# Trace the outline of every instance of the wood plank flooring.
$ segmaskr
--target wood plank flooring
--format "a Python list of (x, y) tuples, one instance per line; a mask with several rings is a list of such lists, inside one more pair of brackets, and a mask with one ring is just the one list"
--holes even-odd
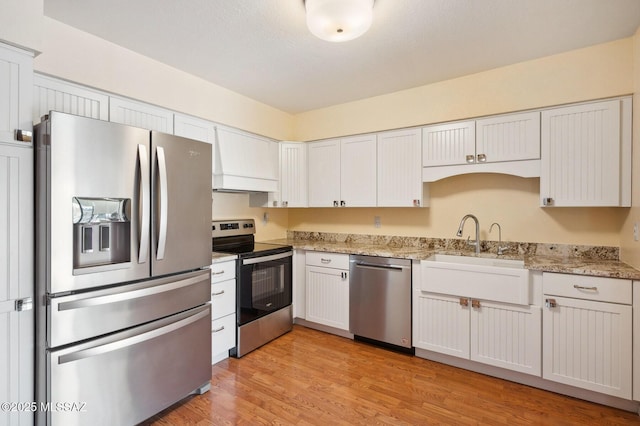
[(211, 390), (203, 395), (190, 397), (144, 423), (150, 426), (183, 425), (374, 425), (429, 425), (436, 424), (459, 425), (617, 425), (640, 424), (638, 415), (459, 369), (298, 326), (294, 326), (293, 331), (239, 359), (229, 359), (212, 366)]

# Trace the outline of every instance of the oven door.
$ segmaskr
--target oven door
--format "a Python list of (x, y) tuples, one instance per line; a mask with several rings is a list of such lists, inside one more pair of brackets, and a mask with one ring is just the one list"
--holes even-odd
[(287, 252), (248, 258), (240, 259), (238, 263), (238, 281), (237, 285), (238, 323), (242, 325), (292, 304), (292, 250)]

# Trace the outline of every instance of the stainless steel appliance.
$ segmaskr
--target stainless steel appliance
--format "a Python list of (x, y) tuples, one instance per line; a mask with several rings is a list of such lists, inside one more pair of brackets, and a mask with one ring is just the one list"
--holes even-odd
[(288, 245), (258, 243), (254, 242), (255, 224), (254, 219), (219, 221), (212, 222), (212, 251), (238, 254), (236, 278), (237, 318), (237, 334), (236, 347), (230, 351), (230, 355), (240, 357), (291, 330), (293, 322), (292, 317), (292, 247)]
[(108, 122), (53, 112), (36, 127), (36, 211), (37, 265), (36, 274), (37, 370), (36, 387), (38, 407), (37, 425), (131, 425), (141, 422), (193, 392), (205, 392), (210, 385), (211, 334), (210, 329), (210, 243), (208, 235), (211, 215), (211, 146), (204, 143)]
[(356, 339), (367, 340), (383, 344), (394, 349), (412, 353), (411, 302), (411, 260), (357, 255), (350, 255), (350, 291), (349, 295), (350, 305), (350, 331)]

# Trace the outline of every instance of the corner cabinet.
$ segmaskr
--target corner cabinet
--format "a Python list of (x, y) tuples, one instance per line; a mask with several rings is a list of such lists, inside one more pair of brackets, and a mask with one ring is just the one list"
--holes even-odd
[(343, 254), (308, 251), (306, 255), (306, 320), (312, 322), (345, 331), (349, 331), (349, 254)]
[(422, 170), (421, 161), (421, 129), (418, 128), (377, 133), (377, 207), (423, 207), (423, 185), (421, 177)]
[(545, 306), (543, 317), (543, 344), (544, 348), (543, 369), (543, 378), (549, 380), (626, 399), (632, 399), (632, 282), (628, 280), (550, 273), (543, 273), (543, 284)]
[(587, 207), (614, 206), (627, 207), (631, 205), (631, 116), (632, 100), (627, 98), (588, 103), (546, 110), (542, 112), (542, 156), (540, 189), (542, 206), (571, 207)]

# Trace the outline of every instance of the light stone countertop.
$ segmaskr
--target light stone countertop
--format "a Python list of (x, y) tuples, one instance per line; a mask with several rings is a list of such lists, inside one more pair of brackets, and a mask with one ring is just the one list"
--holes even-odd
[(235, 260), (237, 259), (237, 255), (233, 254), (216, 252), (212, 252), (212, 264), (219, 263), (227, 261)]
[[(472, 250), (468, 250), (464, 241), (459, 239), (449, 240), (406, 237), (389, 237), (335, 234), (309, 233), (290, 233), (288, 238), (265, 241), (269, 243), (286, 244), (302, 250), (401, 258), (416, 260), (424, 260), (435, 254), (477, 256)], [(530, 270), (625, 279), (640, 280), (640, 271), (618, 260), (618, 248), (587, 246), (580, 246), (508, 242), (509, 249), (499, 258), (524, 260), (525, 268)], [(483, 241), (480, 257), (498, 258), (496, 251), (496, 242)]]

